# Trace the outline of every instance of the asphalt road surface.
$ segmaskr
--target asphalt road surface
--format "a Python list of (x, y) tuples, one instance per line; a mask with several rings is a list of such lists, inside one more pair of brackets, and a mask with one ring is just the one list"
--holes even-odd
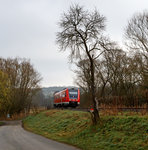
[(39, 135), (34, 134), (30, 132), (24, 130), (21, 126), (21, 122), (19, 121), (8, 121), (10, 122), (5, 122), (6, 125), (2, 126), (0, 126), (0, 150), (78, 150), (78, 149), (72, 146), (71, 146), (64, 144), (56, 142), (57, 141), (50, 140)]

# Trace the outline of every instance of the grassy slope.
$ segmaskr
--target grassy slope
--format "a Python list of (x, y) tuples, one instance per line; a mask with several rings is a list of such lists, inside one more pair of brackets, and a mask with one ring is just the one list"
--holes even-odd
[(91, 125), (89, 113), (85, 112), (72, 111), (68, 110), (49, 110), (51, 111), (43, 112), (34, 116), (30, 116), (24, 119), (24, 127), (29, 130), (55, 140), (65, 142), (70, 144), (75, 145), (83, 149), (90, 150), (96, 150), (94, 149), (101, 150), (148, 150), (148, 116), (101, 116), (102, 120), (100, 124), (94, 127)]

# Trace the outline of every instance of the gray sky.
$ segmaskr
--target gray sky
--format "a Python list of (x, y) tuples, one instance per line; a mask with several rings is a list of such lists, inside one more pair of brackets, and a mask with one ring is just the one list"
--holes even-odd
[(107, 19), (106, 26), (107, 24), (106, 32), (112, 39), (121, 43), (123, 38), (124, 29), (127, 24), (127, 21), (131, 18), (133, 14), (137, 12), (141, 12), (148, 9), (148, 0), (0, 0), (0, 56), (4, 58), (11, 57), (17, 57), (30, 58), (31, 62), (41, 75), (43, 79), (40, 85), (44, 87), (53, 86), (63, 86), (74, 85), (74, 74), (71, 70), (67, 60), (68, 52), (59, 52), (58, 45), (55, 44), (56, 34), (59, 30), (57, 23), (60, 19), (60, 17), (63, 12), (68, 10), (70, 5), (74, 3), (78, 3), (83, 6), (87, 9), (92, 10), (96, 7), (102, 15), (103, 14)]

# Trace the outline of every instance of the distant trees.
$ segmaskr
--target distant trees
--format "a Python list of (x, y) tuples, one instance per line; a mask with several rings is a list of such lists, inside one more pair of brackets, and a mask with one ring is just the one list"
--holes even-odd
[(131, 57), (133, 58), (133, 65), (136, 67), (134, 68), (137, 72), (137, 76), (139, 77), (139, 82), (137, 91), (139, 91), (135, 94), (139, 96), (137, 97), (141, 97), (141, 101), (144, 101), (145, 98), (147, 102), (147, 107), (148, 105), (148, 12), (146, 11), (142, 12), (144, 13), (138, 13), (133, 16), (128, 23), (128, 24), (125, 31), (126, 43), (129, 49), (133, 54)]
[(6, 115), (9, 111), (11, 103), (10, 98), (10, 91), (11, 93), (10, 88), (10, 82), (8, 78), (7, 74), (3, 73), (5, 72), (0, 71), (0, 114)]
[(9, 105), (9, 112), (10, 114), (19, 113), (25, 108), (29, 110), (31, 105), (32, 97), (35, 94), (39, 87), (39, 83), (41, 79), (40, 75), (34, 68), (31, 64), (29, 60), (25, 59), (18, 58), (12, 59), (10, 58), (6, 59), (0, 58), (0, 71), (4, 73), (8, 79), (9, 83), (9, 85), (8, 87), (11, 92), (10, 91), (8, 101), (6, 97), (4, 100), (7, 105), (9, 100), (11, 102)]
[[(147, 90), (146, 86), (147, 82), (143, 82), (143, 74), (141, 71), (142, 65), (143, 65), (142, 61), (142, 57), (134, 55), (135, 56), (128, 56), (126, 52), (121, 49), (113, 49), (111, 50), (105, 51), (101, 57), (101, 59), (96, 62), (95, 61), (96, 69), (95, 75), (96, 79), (96, 93), (99, 104), (114, 105), (113, 101), (118, 99), (119, 100), (118, 105), (127, 106), (132, 106), (146, 104), (147, 102), (146, 92)], [(82, 63), (81, 61), (80, 63), (76, 71), (75, 71), (77, 75), (76, 82), (83, 90), (82, 97), (81, 101), (86, 100), (82, 104), (86, 106), (86, 104), (90, 104), (90, 103), (86, 101), (89, 100), (89, 92), (88, 87), (90, 75), (88, 74), (91, 73), (87, 69), (87, 63), (89, 63), (85, 61)]]

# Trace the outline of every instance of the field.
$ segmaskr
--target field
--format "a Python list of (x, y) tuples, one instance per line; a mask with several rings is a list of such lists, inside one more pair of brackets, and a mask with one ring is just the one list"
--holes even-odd
[(38, 134), (42, 135), (48, 138), (67, 143), (74, 145), (82, 149), (87, 150), (148, 150), (148, 115), (144, 115), (144, 116), (136, 114), (128, 115), (130, 114), (125, 113), (121, 115), (120, 114), (115, 116), (111, 115), (101, 115), (101, 122), (97, 125), (93, 127), (90, 119), (90, 115), (88, 112), (84, 112), (67, 110), (51, 110), (43, 112), (36, 115), (29, 116), (23, 120), (23, 124), (26, 129)]

